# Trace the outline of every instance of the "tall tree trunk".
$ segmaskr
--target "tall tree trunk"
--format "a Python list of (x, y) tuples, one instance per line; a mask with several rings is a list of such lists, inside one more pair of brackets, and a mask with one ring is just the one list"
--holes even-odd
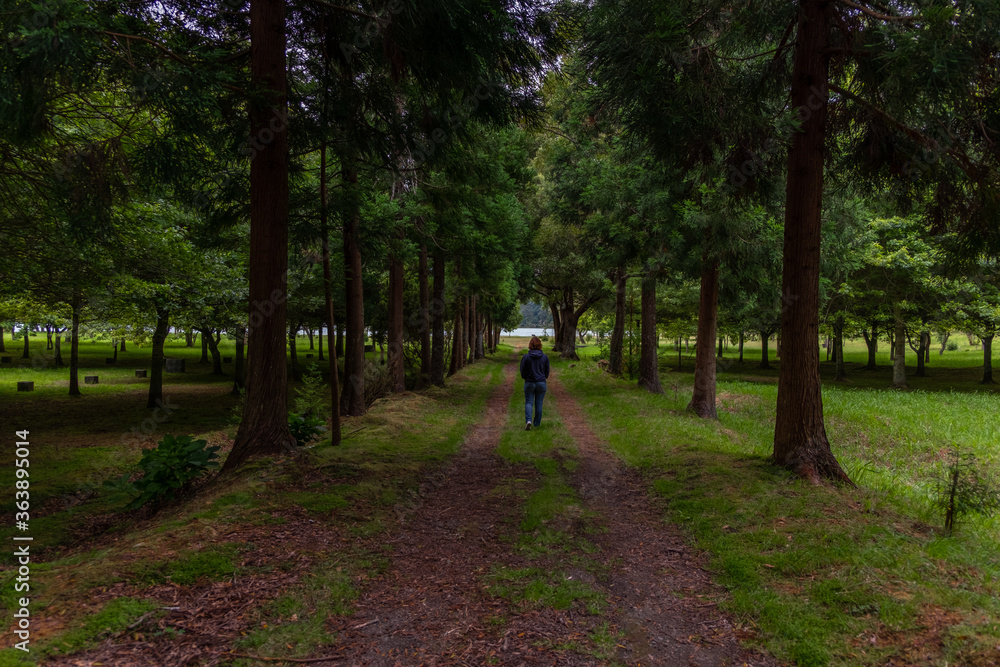
[(451, 359), (448, 374), (453, 376), (461, 367), (461, 362), (460, 360), (462, 352), (462, 308), (460, 299), (458, 304), (456, 304), (455, 317), (452, 334), (452, 340)]
[(5, 335), (4, 329), (1, 325), (0, 328), (0, 352), (6, 352), (5, 344), (4, 339), (4, 333)]
[(930, 361), (931, 336), (931, 331), (925, 330), (922, 335), (924, 339), (924, 349), (925, 363), (929, 363)]
[(251, 158), (250, 177), (250, 244), (249, 267), (250, 328), (246, 401), (240, 426), (223, 470), (234, 470), (252, 456), (290, 451), (294, 447), (287, 423), (287, 385), (285, 343), (288, 237), (288, 156), (286, 78), (285, 0), (250, 0), (251, 84), (254, 89), (266, 91), (250, 109), (251, 135), (263, 145)]
[(878, 343), (878, 335), (877, 324), (871, 323), (871, 334), (863, 328), (862, 332), (866, 345), (868, 354), (867, 359), (866, 370), (877, 370), (876, 358)]
[(625, 306), (627, 281), (626, 274), (624, 267), (618, 267), (615, 271), (615, 305), (614, 324), (610, 340), (609, 365), (609, 372), (615, 376), (621, 376), (623, 371), (623, 351), (626, 320)]
[(318, 345), (317, 344), (318, 352), (318, 361), (325, 361), (324, 344), (324, 325), (320, 325), (317, 329)]
[(905, 322), (903, 321), (901, 313), (897, 306), (895, 316), (894, 356), (892, 388), (899, 389), (907, 389), (905, 361), (906, 338), (905, 331)]
[(720, 336), (719, 335), (718, 340), (717, 358), (722, 359), (724, 355), (723, 344), (724, 346), (724, 337)]
[[(333, 332), (337, 330), (334, 318), (332, 278), (328, 223), (327, 147), (324, 141), (321, 146), (320, 191), (320, 223), (322, 253), (325, 317), (326, 315), (328, 355), (329, 359), (328, 379), (331, 395), (331, 445), (338, 446), (342, 443), (342, 433), (340, 419), (340, 395), (338, 363), (338, 351), (334, 344), (335, 337), (339, 342), (339, 336)], [(322, 338), (320, 344), (322, 355)]]
[(420, 249), (418, 271), (419, 295), (419, 309), (420, 353), (420, 380), (417, 386), (422, 387), (430, 382), (432, 357), (431, 338), (431, 326), (429, 308), (428, 255), (426, 243), (422, 243)]
[(554, 343), (552, 349), (555, 352), (562, 352), (562, 326), (559, 303), (550, 301), (549, 304), (553, 319), (553, 339)]
[(198, 363), (209, 363), (209, 344), (208, 337), (205, 333), (206, 329), (200, 329), (201, 337), (201, 357)]
[(942, 337), (940, 350), (939, 351), (939, 355), (943, 355), (946, 349), (949, 336), (950, 336), (950, 332), (945, 332)]
[(221, 329), (216, 333), (209, 327), (199, 329), (203, 340), (207, 344), (211, 357), (213, 368), (212, 375), (224, 375), (222, 368), (221, 355), (218, 348), (218, 343), (221, 338)]
[(186, 347), (190, 348), (194, 346), (195, 342), (193, 333), (191, 330), (187, 330), (183, 333), (185, 334)]
[(823, 190), (828, 88), (827, 49), (831, 24), (829, 0), (801, 0), (791, 85), (791, 105), (800, 113), (801, 129), (795, 133), (789, 153), (786, 189), (782, 290), (784, 296), (779, 347), (782, 361), (779, 376), (773, 460), (814, 481), (824, 478), (850, 482), (831, 451), (824, 426), (817, 343), (819, 332), (819, 286), (821, 209)]
[(433, 263), (433, 299), (431, 312), (432, 318), (432, 331), (430, 381), (435, 385), (444, 386), (445, 380), (445, 332), (444, 327), (445, 305), (445, 255), (443, 250), (436, 248)]
[(846, 374), (843, 351), (843, 339), (844, 319), (843, 315), (838, 315), (834, 323), (834, 332), (833, 343), (834, 353), (836, 357), (836, 374), (835, 381), (846, 381)]
[(467, 339), (467, 351), (465, 358), (469, 364), (475, 362), (475, 343), (477, 322), (476, 303), (476, 295), (472, 294), (466, 299), (467, 309), (466, 315)]
[(299, 324), (290, 321), (288, 329), (288, 349), (290, 358), (291, 374), (292, 380), (298, 382), (302, 380), (302, 373), (298, 362), (297, 347), (297, 336), (299, 329)]
[(713, 344), (715, 342), (717, 323), (718, 285), (719, 263), (703, 254), (695, 358), (695, 368), (693, 393), (688, 408), (700, 417), (710, 419), (717, 419), (716, 398), (716, 361), (713, 354)]
[(75, 293), (72, 298), (71, 304), (71, 337), (69, 391), (69, 396), (77, 396), (81, 395), (79, 387), (79, 332), (81, 303), (82, 299), (79, 293)]
[(30, 341), (30, 327), (26, 324), (22, 327), (23, 337), (23, 348), (22, 359), (30, 359), (30, 347), (29, 349)]
[(917, 366), (916, 377), (927, 377), (925, 365), (926, 361), (926, 353), (924, 332), (920, 331), (918, 335), (918, 340), (919, 340), (916, 352), (917, 356)]
[(392, 253), (389, 259), (388, 328), (388, 369), (393, 392), (405, 392), (404, 342), (404, 267), (402, 259), (396, 254)]
[(889, 335), (890, 357), (890, 361), (895, 362), (896, 356), (896, 338), (894, 332), (890, 332)]
[(169, 330), (169, 311), (165, 308), (158, 306), (156, 310), (157, 318), (152, 340), (150, 379), (147, 403), (147, 408), (161, 407), (163, 396), (163, 388), (164, 346)]
[(51, 325), (46, 325), (45, 329), (47, 342), (46, 350), (52, 350), (54, 346), (53, 343), (53, 336), (52, 329)]
[(739, 333), (738, 351), (739, 357), (739, 362), (742, 363), (743, 361), (744, 346), (745, 338), (745, 333), (742, 328)]
[(239, 395), (245, 388), (246, 377), (244, 351), (244, 342), (246, 334), (246, 328), (242, 325), (237, 325), (235, 329), (235, 347), (234, 370), (234, 383), (232, 393), (234, 395)]
[(638, 385), (651, 393), (663, 393), (659, 375), (657, 351), (656, 308), (656, 278), (652, 275), (648, 275), (643, 278), (641, 288), (640, 325), (640, 356)]
[(770, 332), (761, 332), (761, 361), (758, 368), (765, 370), (769, 370), (772, 368), (769, 363), (769, 344)]
[[(343, 234), (343, 244), (346, 292), (345, 379), (341, 401), (341, 411), (350, 416), (361, 416), (366, 410), (364, 398), (364, 355), (365, 335), (364, 331), (363, 272), (359, 232), (359, 213), (355, 204), (351, 204), (344, 217)], [(353, 190), (357, 182), (357, 173), (352, 169), (344, 169), (344, 179)]]
[(463, 367), (471, 361), (470, 355), (472, 338), (472, 323), (470, 318), (471, 306), (471, 295), (466, 295), (464, 299), (464, 305), (462, 331), (462, 346), (460, 358), (460, 367)]
[(314, 343), (314, 334), (313, 330), (311, 326), (307, 326), (305, 330), (307, 335), (310, 350), (315, 350)]
[(579, 317), (583, 313), (574, 311), (574, 299), (572, 290), (566, 290), (564, 293), (564, 299), (560, 316), (560, 340), (559, 344), (560, 354), (560, 358), (575, 360), (579, 359), (576, 349), (576, 335)]
[(120, 343), (119, 349), (122, 353), (127, 351), (126, 342), (126, 338), (121, 338)]
[(344, 358), (345, 345), (344, 336), (344, 327), (339, 324), (336, 328), (336, 354), (338, 358)]
[(980, 384), (995, 384), (992, 375), (992, 342), (996, 333), (988, 333), (990, 334), (981, 336), (984, 360), (983, 369), (983, 376)]
[(57, 367), (62, 367), (64, 363), (61, 350), (61, 345), (63, 329), (57, 329), (54, 338), (54, 362)]

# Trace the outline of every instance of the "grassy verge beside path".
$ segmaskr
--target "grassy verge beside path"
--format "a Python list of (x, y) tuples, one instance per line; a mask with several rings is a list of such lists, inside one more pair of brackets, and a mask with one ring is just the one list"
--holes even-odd
[[(247, 629), (241, 650), (267, 655), (303, 656), (331, 639), (324, 625), (329, 613), (344, 613), (370, 576), (384, 567), (391, 548), (380, 539), (418, 499), (421, 478), (457, 452), (469, 427), (479, 419), (486, 399), (500, 382), (509, 350), (469, 367), (448, 380), (448, 386), (379, 401), (366, 416), (346, 420), (343, 431), (350, 435), (339, 448), (319, 444), (297, 457), (255, 461), (236, 477), (209, 487), (181, 503), (165, 508), (151, 520), (135, 521), (122, 514), (107, 525), (109, 508), (121, 508), (128, 499), (96, 482), (84, 500), (50, 511), (45, 534), (37, 537), (32, 548), (57, 547), (44, 541), (44, 535), (70, 537), (92, 524), (108, 529), (49, 560), (33, 560), (31, 585), (32, 651), (29, 656), (12, 648), (0, 649), (0, 665), (26, 664), (71, 653), (108, 664), (123, 664), (132, 650), (160, 651), (181, 661), (204, 652), (216, 652), (234, 627)], [(66, 453), (53, 445), (33, 449), (32, 471), (60, 461)], [(9, 616), (16, 602), (12, 582), (16, 570), (4, 565), (2, 605)], [(76, 441), (75, 454), (85, 462), (90, 449), (101, 453), (105, 445), (100, 433)], [(38, 476), (38, 495), (58, 498), (46, 486), (61, 481)], [(113, 475), (138, 461), (138, 451), (131, 461), (118, 461)], [(215, 427), (223, 430), (228, 414), (221, 413)], [(44, 422), (26, 427), (43, 434)]]
[(719, 383), (720, 420), (709, 423), (683, 412), (690, 395), (691, 374), (663, 374), (667, 395), (653, 396), (597, 370), (592, 357), (573, 366), (553, 359), (562, 381), (587, 411), (591, 426), (626, 463), (644, 470), (654, 491), (664, 499), (668, 517), (687, 531), (696, 545), (710, 553), (712, 570), (733, 596), (723, 605), (741, 620), (758, 627), (765, 649), (780, 659), (803, 665), (878, 665), (882, 664), (983, 665), (1000, 663), (1000, 566), (997, 521), (969, 518), (952, 537), (945, 537), (931, 500), (934, 476), (940, 473), (946, 447), (955, 446), (979, 453), (985, 469), (996, 473), (995, 419), (1000, 400), (994, 395), (898, 392), (824, 388), (828, 430), (836, 454), (861, 488), (815, 487), (769, 464), (776, 387), (739, 380)]

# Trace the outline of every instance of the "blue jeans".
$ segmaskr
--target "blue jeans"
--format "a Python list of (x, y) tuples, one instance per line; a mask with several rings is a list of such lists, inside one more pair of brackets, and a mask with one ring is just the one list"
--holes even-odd
[[(538, 382), (534, 382), (526, 381), (524, 386), (525, 406), (525, 418), (526, 422), (532, 422), (535, 427), (539, 426), (542, 418), (542, 409), (543, 401), (547, 388), (545, 380)], [(532, 417), (532, 407), (534, 407), (534, 417)]]

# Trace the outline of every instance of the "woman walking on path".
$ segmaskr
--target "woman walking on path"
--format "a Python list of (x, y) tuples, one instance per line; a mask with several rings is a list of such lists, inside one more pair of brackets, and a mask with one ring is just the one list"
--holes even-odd
[(550, 369), (548, 357), (542, 352), (542, 342), (537, 336), (533, 336), (529, 343), (529, 352), (522, 357), (520, 364), (520, 373), (525, 382), (524, 388), (526, 425), (524, 430), (531, 430), (532, 426), (539, 427), (542, 416), (542, 406), (547, 387), (546, 382)]

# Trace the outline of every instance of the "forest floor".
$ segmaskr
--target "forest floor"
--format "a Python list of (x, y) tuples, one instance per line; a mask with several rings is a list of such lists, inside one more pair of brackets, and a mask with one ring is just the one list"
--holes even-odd
[[(284, 661), (261, 653), (280, 645), (272, 641), (253, 651), (245, 639), (255, 618), (246, 607), (277, 599), (312, 577), (323, 580), (310, 595), (335, 597), (343, 585), (358, 587), (350, 605), (314, 603), (302, 614), (327, 612), (323, 629), (331, 641), (317, 642), (311, 653), (285, 663), (373, 665), (773, 665), (780, 663), (741, 644), (754, 633), (735, 624), (715, 603), (726, 594), (710, 580), (702, 555), (688, 547), (677, 528), (662, 521), (663, 512), (639, 475), (612, 457), (587, 425), (583, 411), (554, 375), (550, 380), (543, 425), (530, 432), (523, 431), (520, 396), (514, 396), (516, 362), (507, 363), (476, 424), (468, 432), (456, 456), (421, 481), (419, 501), (397, 516), (392, 527), (373, 536), (345, 535), (343, 530), (294, 507), (283, 513), (281, 526), (234, 525), (216, 540), (229, 544), (252, 543), (255, 549), (241, 564), (245, 570), (284, 558), (288, 566), (253, 576), (182, 586), (168, 580), (156, 585), (128, 579), (94, 591), (95, 601), (152, 600), (146, 613), (95, 648), (45, 660), (48, 665), (140, 665), (255, 664)], [(344, 537), (353, 543), (354, 554), (379, 554), (380, 564), (359, 579), (343, 558)], [(290, 607), (271, 623), (293, 625), (299, 620)]]
[[(719, 420), (700, 420), (685, 410), (692, 376), (660, 368), (666, 394), (653, 395), (599, 370), (595, 348), (582, 349), (579, 363), (554, 358), (542, 426), (525, 432), (513, 345), (450, 376), (446, 385), (380, 399), (365, 415), (344, 420), (345, 440), (336, 448), (320, 439), (292, 455), (256, 460), (236, 475), (211, 479), (156, 511), (122, 512), (134, 492), (114, 480), (139, 474), (135, 461), (165, 433), (188, 433), (229, 450), (237, 400), (205, 363), (169, 382), (170, 414), (160, 421), (145, 410), (145, 387), (126, 366), (100, 369), (102, 383), (69, 400), (53, 385), (59, 369), (36, 371), (41, 387), (35, 394), (3, 393), (9, 430), (31, 429), (31, 654), (15, 650), (16, 558), (0, 555), (0, 602), (12, 623), (0, 637), (0, 667), (31, 664), (78, 666), (319, 664), (356, 665), (692, 665), (983, 666), (1000, 664), (1000, 519), (969, 516), (953, 536), (943, 533), (933, 492), (952, 445), (979, 454), (983, 473), (1000, 475), (996, 394), (982, 392), (964, 358), (939, 366), (922, 391), (880, 391), (854, 367), (854, 385), (823, 388), (827, 427), (839, 459), (859, 487), (812, 486), (770, 463), (776, 386), (749, 362), (729, 364), (719, 383)], [(948, 371), (969, 375), (958, 387)]]

